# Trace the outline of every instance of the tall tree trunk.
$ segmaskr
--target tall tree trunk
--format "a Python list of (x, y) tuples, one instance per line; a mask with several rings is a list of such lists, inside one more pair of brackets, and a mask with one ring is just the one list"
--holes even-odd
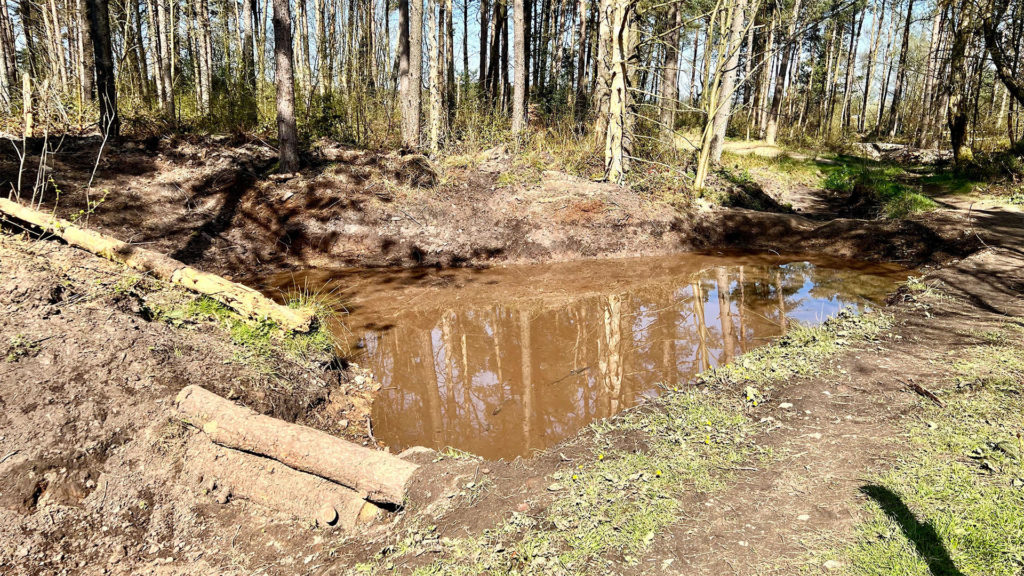
[(795, 32), (799, 17), (801, 0), (795, 0), (791, 19), (788, 25), (786, 38), (782, 48), (781, 59), (765, 128), (765, 139), (770, 146), (776, 143), (779, 119), (784, 98), (785, 82), (792, 52), (794, 48)]
[(482, 94), (486, 92), (487, 66), (489, 61), (488, 54), (488, 45), (489, 15), (490, 11), (489, 0), (480, 0), (479, 12), (480, 14), (480, 24), (479, 35), (480, 39), (479, 48), (479, 67), (478, 72), (480, 89)]
[(439, 26), (438, 21), (437, 8), (434, 4), (436, 0), (427, 0), (429, 27), (429, 57), (430, 75), (429, 98), (430, 119), (428, 135), (428, 146), (431, 151), (437, 152), (439, 148), (442, 126), (442, 87), (443, 77), (440, 66)]
[(576, 75), (574, 87), (577, 99), (582, 95), (584, 88), (586, 65), (587, 46), (589, 46), (589, 41), (587, 24), (590, 18), (587, 0), (579, 0), (579, 4), (578, 9), (580, 14), (579, 29), (578, 33), (580, 39), (578, 47), (576, 70)]
[(99, 126), (101, 133), (112, 139), (120, 138), (120, 121), (117, 105), (116, 83), (111, 43), (109, 17), (107, 0), (87, 0), (87, 8), (89, 13), (90, 33), (93, 43), (93, 48), (96, 72), (96, 83), (100, 106)]
[(907, 60), (908, 56), (910, 39), (910, 30), (913, 18), (913, 12), (914, 0), (908, 0), (906, 17), (905, 17), (900, 54), (891, 110), (889, 120), (888, 131), (890, 138), (895, 136), (899, 126), (899, 107), (902, 102), (906, 72), (909, 64)]
[(526, 31), (525, 4), (524, 0), (514, 0), (513, 8), (514, 28), (514, 90), (512, 102), (512, 121), (511, 126), (513, 133), (517, 134), (526, 130), (528, 121), (527, 116), (527, 62), (526, 55), (527, 47), (525, 35)]
[[(922, 92), (922, 110), (930, 110), (934, 99), (933, 90), (936, 84), (936, 77), (938, 65), (938, 53), (942, 31), (943, 11), (942, 6), (937, 6), (933, 17), (931, 35), (927, 57), (924, 81), (924, 88)], [(925, 114), (922, 118), (918, 128), (917, 147), (925, 147), (932, 128), (932, 118), (931, 114)]]
[(298, 147), (298, 139), (295, 116), (295, 104), (291, 18), (289, 0), (273, 0), (273, 17), (277, 121), (279, 142), (279, 170), (282, 174), (295, 172), (299, 168)]
[(861, 113), (858, 119), (858, 131), (863, 133), (866, 128), (866, 123), (867, 113), (876, 62), (876, 57), (882, 33), (882, 24), (884, 17), (886, 0), (880, 0), (880, 3), (876, 0), (873, 18), (871, 36), (867, 61), (865, 69), (865, 80), (863, 94), (863, 101)]
[(0, 12), (0, 112), (11, 113), (13, 98), (18, 82), (17, 57), (14, 39), (13, 25), (5, 3)]
[(856, 65), (859, 41), (866, 12), (866, 7), (865, 7), (859, 20), (854, 13), (851, 23), (851, 38), (848, 53), (844, 86), (844, 91), (843, 106), (840, 117), (843, 128), (848, 129), (852, 121), (852, 91), (854, 74)]
[(952, 42), (950, 50), (950, 79), (946, 86), (947, 98), (947, 123), (954, 160), (958, 166), (973, 161), (973, 154), (967, 143), (967, 131), (969, 120), (969, 96), (967, 51), (974, 38), (974, 20), (973, 7), (969, 6), (967, 0), (960, 0), (958, 9), (951, 11), (952, 21)]
[(879, 102), (876, 114), (875, 125), (871, 134), (878, 135), (882, 129), (882, 122), (888, 95), (889, 82), (891, 77), (892, 67), (892, 63), (891, 58), (897, 15), (895, 2), (894, 2), (887, 32), (887, 39), (885, 51), (882, 59), (883, 65), (882, 83), (879, 96)]
[(661, 89), (659, 101), (660, 109), (660, 132), (666, 144), (672, 145), (674, 141), (675, 129), (675, 117), (678, 95), (678, 77), (680, 32), (683, 22), (682, 12), (679, 8), (678, 2), (671, 2), (668, 7), (667, 22), (671, 28), (665, 38), (665, 47), (661, 81)]
[(629, 118), (631, 105), (630, 101), (629, 68), (633, 46), (632, 11), (634, 7), (631, 0), (609, 0), (603, 3), (604, 10), (603, 17), (609, 23), (605, 29), (607, 48), (608, 91), (607, 126), (605, 133), (605, 178), (612, 182), (621, 183), (629, 168), (632, 145), (631, 122)]
[(256, 10), (256, 0), (242, 0), (243, 6), (241, 18), (243, 31), (242, 42), (242, 74), (243, 86), (241, 98), (243, 107), (242, 116), (244, 126), (250, 128), (255, 127), (258, 122), (257, 93), (257, 80), (255, 67), (254, 42), (254, 17)]
[(745, 29), (746, 0), (733, 0), (732, 5), (726, 3), (721, 14), (723, 22), (721, 27), (723, 32), (728, 29), (727, 38), (719, 50), (718, 65), (706, 86), (705, 93), (702, 98), (706, 115), (701, 147), (699, 152), (694, 184), (697, 190), (703, 189), (711, 166), (719, 164), (723, 150), (726, 131), (731, 113), (731, 106), (735, 90), (735, 82), (737, 74), (739, 54)]
[(162, 108), (165, 116), (173, 122), (176, 118), (172, 63), (173, 55), (172, 45), (173, 39), (173, 30), (170, 25), (171, 17), (168, 13), (167, 0), (154, 0), (156, 7), (156, 31), (158, 38), (160, 58), (160, 81), (162, 85)]
[[(85, 105), (93, 102), (95, 93), (94, 58), (94, 51), (91, 30), (91, 24), (86, 6), (85, 0), (77, 0), (80, 18), (79, 23), (79, 33), (77, 38), (78, 50), (78, 60), (76, 64), (79, 74), (79, 96), (81, 105)], [(136, 20), (138, 13), (138, 6), (137, 1), (128, 0), (134, 5)], [(143, 39), (139, 35), (139, 43)]]
[[(411, 52), (410, 39), (410, 0), (399, 0), (398, 8), (399, 18), (398, 22), (399, 30), (398, 50), (399, 54), (399, 87), (401, 106), (401, 131), (403, 147), (410, 150), (415, 150), (419, 143), (419, 123), (420, 119), (419, 98), (419, 85), (413, 85), (410, 57)], [(417, 4), (422, 7), (422, 0), (412, 0), (414, 10)]]

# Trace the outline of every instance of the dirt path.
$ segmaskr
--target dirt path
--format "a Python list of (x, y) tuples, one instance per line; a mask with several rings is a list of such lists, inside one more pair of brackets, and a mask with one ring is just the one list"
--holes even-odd
[(861, 490), (869, 474), (880, 471), (900, 451), (905, 419), (915, 419), (919, 398), (906, 384), (912, 380), (936, 391), (949, 384), (945, 358), (973, 340), (969, 334), (995, 329), (1009, 316), (1024, 316), (1024, 213), (1017, 209), (951, 196), (938, 199), (946, 208), (930, 216), (935, 220), (962, 226), (992, 248), (931, 275), (930, 285), (951, 297), (932, 305), (919, 305), (911, 299), (894, 307), (898, 324), (891, 334), (873, 347), (853, 350), (834, 360), (830, 377), (797, 381), (782, 386), (772, 396), (769, 412), (763, 416), (771, 423), (757, 443), (771, 446), (781, 457), (769, 465), (741, 468), (728, 491), (693, 501), (680, 516), (686, 518), (652, 544), (653, 552), (638, 565), (635, 573), (764, 575), (792, 574), (811, 567), (808, 552), (825, 537), (849, 534), (866, 497)]
[(898, 327), (874, 346), (850, 351), (833, 361), (832, 376), (782, 385), (773, 395), (765, 418), (772, 419), (768, 431), (757, 441), (775, 449), (780, 457), (767, 466), (741, 469), (729, 490), (694, 502), (681, 515), (686, 518), (652, 545), (653, 553), (640, 564), (636, 573), (764, 575), (797, 573), (806, 566), (810, 549), (826, 537), (848, 535), (866, 497), (861, 491), (869, 475), (881, 471), (900, 450), (904, 420), (917, 418), (918, 396), (905, 384), (913, 380), (935, 391), (950, 384), (944, 361), (957, 347), (972, 342), (969, 332), (983, 332), (999, 326), (1008, 315), (1024, 315), (1024, 256), (1008, 250), (990, 250), (936, 274), (930, 284), (956, 298), (926, 307), (910, 302), (896, 307)]

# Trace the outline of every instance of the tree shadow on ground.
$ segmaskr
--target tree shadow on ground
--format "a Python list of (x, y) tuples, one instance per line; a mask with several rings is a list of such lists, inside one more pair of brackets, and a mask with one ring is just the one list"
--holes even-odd
[(918, 553), (927, 564), (932, 576), (965, 576), (956, 566), (933, 526), (929, 523), (920, 522), (899, 496), (887, 488), (877, 485), (868, 485), (861, 488), (861, 492), (875, 501), (889, 517), (899, 525), (907, 539), (913, 543)]

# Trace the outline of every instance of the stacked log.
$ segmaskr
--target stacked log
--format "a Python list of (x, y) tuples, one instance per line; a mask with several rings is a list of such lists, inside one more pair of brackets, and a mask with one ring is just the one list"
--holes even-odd
[[(232, 402), (198, 386), (191, 385), (181, 390), (175, 401), (181, 420), (201, 430), (212, 443), (194, 450), (186, 459), (234, 497), (244, 498), (299, 518), (315, 519), (319, 525), (335, 525), (348, 529), (374, 518), (380, 511), (379, 505), (399, 506), (404, 504), (410, 484), (419, 466), (394, 455), (360, 446), (318, 430), (266, 416)], [(218, 485), (209, 485), (208, 490), (217, 491)]]
[(196, 472), (206, 489), (224, 503), (230, 498), (240, 498), (295, 517), (313, 522), (322, 527), (335, 527), (348, 531), (375, 518), (382, 511), (377, 506), (364, 500), (359, 493), (325, 479), (292, 469), (274, 460), (225, 448), (203, 441), (192, 447), (185, 456), (188, 467)]
[(377, 503), (403, 505), (408, 485), (419, 466), (387, 453), (363, 447), (318, 430), (262, 415), (250, 409), (236, 404), (198, 386), (191, 385), (185, 388), (177, 395), (176, 404), (185, 421), (202, 430), (214, 443), (274, 459), (292, 468), (322, 477), (357, 491), (363, 498)]

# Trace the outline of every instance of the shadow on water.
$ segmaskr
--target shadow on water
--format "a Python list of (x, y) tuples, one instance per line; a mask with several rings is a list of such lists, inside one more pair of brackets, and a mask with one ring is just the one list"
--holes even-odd
[(929, 523), (920, 522), (899, 496), (887, 488), (877, 485), (868, 485), (861, 488), (861, 492), (868, 496), (880, 506), (887, 516), (897, 523), (908, 540), (912, 542), (921, 558), (927, 563), (932, 576), (965, 576), (962, 572), (958, 570), (933, 526)]

